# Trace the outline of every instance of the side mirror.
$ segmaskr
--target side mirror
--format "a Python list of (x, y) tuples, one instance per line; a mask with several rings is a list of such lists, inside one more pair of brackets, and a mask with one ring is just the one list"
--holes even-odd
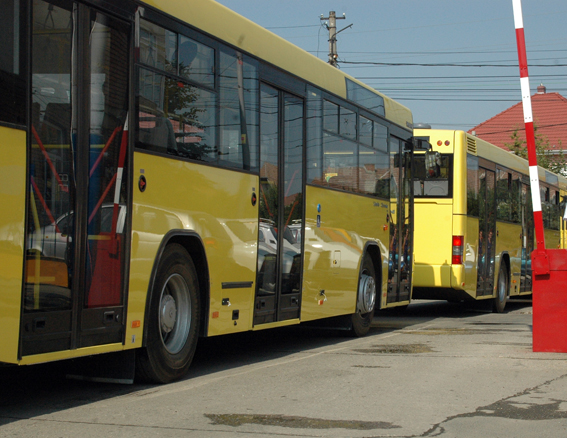
[(430, 143), (429, 142), (429, 137), (413, 137), (413, 145), (414, 151), (430, 151), (432, 147)]

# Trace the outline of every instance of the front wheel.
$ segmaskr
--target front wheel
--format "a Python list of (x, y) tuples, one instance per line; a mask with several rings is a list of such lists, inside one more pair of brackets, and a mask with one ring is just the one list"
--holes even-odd
[(200, 312), (199, 295), (199, 287), (195, 267), (191, 257), (181, 245), (172, 244), (167, 246), (161, 258), (155, 280), (149, 316), (146, 347), (138, 352), (137, 361), (137, 376), (143, 380), (161, 383), (167, 383), (180, 378), (187, 372), (193, 357), (197, 343)]
[(368, 332), (374, 316), (377, 294), (377, 288), (374, 267), (372, 261), (369, 257), (365, 257), (361, 272), (357, 294), (357, 304), (355, 313), (351, 315), (351, 334), (358, 337), (365, 336)]
[(508, 293), (508, 286), (509, 282), (507, 269), (505, 264), (502, 261), (501, 263), (498, 276), (497, 289), (497, 293), (494, 299), (493, 304), (493, 311), (496, 313), (502, 313), (504, 310), (506, 305)]

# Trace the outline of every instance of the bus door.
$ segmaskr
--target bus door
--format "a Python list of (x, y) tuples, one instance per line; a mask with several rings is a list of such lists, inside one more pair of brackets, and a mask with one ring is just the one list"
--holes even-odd
[(531, 258), (531, 254), (534, 249), (534, 224), (530, 186), (527, 184), (522, 183), (522, 202), (521, 206), (522, 242), (520, 284), (520, 292), (528, 292), (532, 290)]
[(411, 188), (411, 177), (412, 145), (391, 136), (390, 143), (390, 201), (389, 228), (390, 232), (387, 304), (410, 300), (412, 267), (413, 241), (413, 230), (411, 225), (413, 221), (413, 198)]
[(477, 283), (477, 296), (492, 295), (494, 286), (495, 241), (496, 237), (495, 196), (495, 171), (479, 167), (479, 199), (486, 201), (479, 203), (479, 221)]
[(127, 177), (122, 171), (126, 162), (127, 134), (124, 128), (127, 116), (130, 39), (129, 25), (106, 16), (81, 4), (60, 0), (55, 3), (34, 0), (32, 26), (32, 122), (30, 128), (29, 192), (27, 210), (28, 237), (27, 242), (21, 335), (21, 356), (113, 343), (123, 343), (125, 240), (128, 226), (126, 205)]
[(260, 127), (260, 169), (258, 264), (254, 317), (254, 325), (284, 320), (299, 318), (300, 309), (303, 244), (303, 186), (304, 105), (302, 99), (262, 83), (261, 88)]

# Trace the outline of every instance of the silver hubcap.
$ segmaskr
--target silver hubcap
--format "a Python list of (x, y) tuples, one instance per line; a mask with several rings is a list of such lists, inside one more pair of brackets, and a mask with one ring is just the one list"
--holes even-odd
[(191, 323), (191, 305), (189, 288), (183, 276), (176, 274), (172, 274), (167, 280), (162, 290), (161, 295), (158, 315), (161, 340), (163, 345), (169, 353), (174, 354), (179, 353), (183, 348), (187, 340)]
[(161, 329), (163, 333), (170, 333), (173, 329), (176, 321), (177, 311), (174, 299), (169, 295), (163, 296), (161, 307)]
[(360, 279), (359, 286), (359, 290), (357, 304), (357, 311), (362, 314), (365, 314), (370, 312), (374, 309), (376, 297), (376, 284), (374, 278), (365, 274), (363, 274)]

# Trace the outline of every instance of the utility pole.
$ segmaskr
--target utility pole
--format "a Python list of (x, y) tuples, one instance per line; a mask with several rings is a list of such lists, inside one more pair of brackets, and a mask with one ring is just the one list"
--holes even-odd
[(338, 57), (336, 41), (336, 19), (346, 19), (344, 12), (342, 17), (336, 17), (335, 11), (329, 11), (329, 17), (324, 17), (321, 14), (320, 20), (330, 20), (326, 26), (329, 31), (329, 58), (328, 63), (337, 68), (337, 59)]

